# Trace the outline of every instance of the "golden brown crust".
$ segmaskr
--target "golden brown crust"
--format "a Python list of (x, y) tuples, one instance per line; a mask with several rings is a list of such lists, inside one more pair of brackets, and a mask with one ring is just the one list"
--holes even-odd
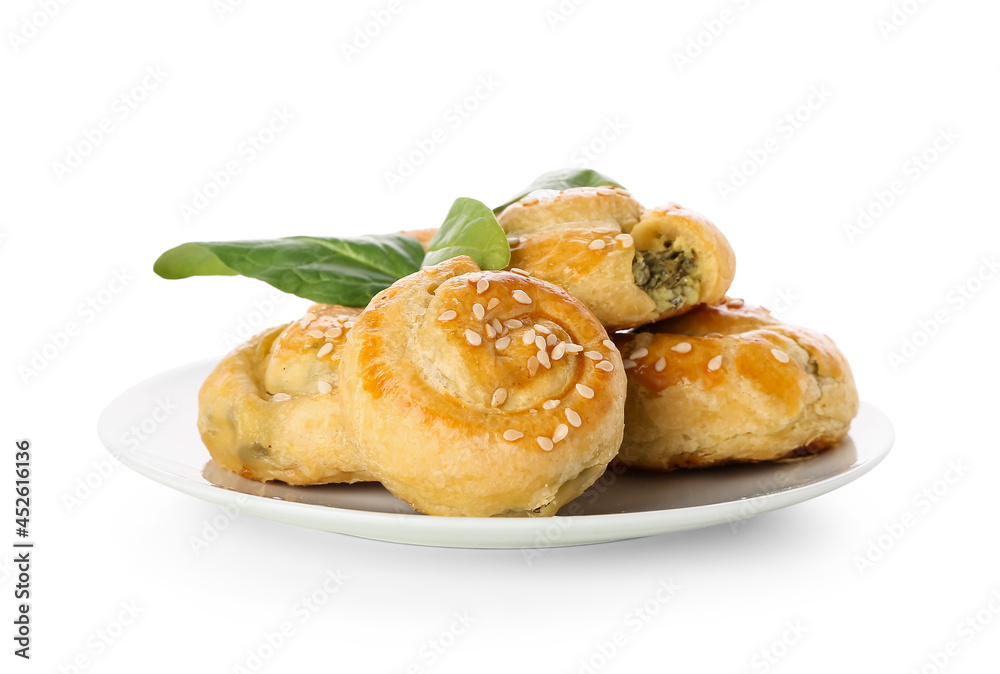
[[(525, 269), (538, 277), (562, 286), (591, 309), (609, 330), (634, 327), (686, 312), (697, 304), (717, 302), (725, 296), (735, 274), (735, 255), (722, 233), (704, 216), (674, 204), (647, 211), (623, 189), (587, 187), (528, 197), (507, 207), (497, 218), (511, 242), (511, 268)], [(682, 298), (672, 303), (640, 287), (633, 272), (637, 251), (658, 252), (679, 252), (693, 261), (695, 272), (677, 286), (677, 296)]]
[(641, 332), (617, 334), (614, 339), (625, 359), (628, 378), (625, 436), (619, 458), (626, 465), (655, 470), (786, 459), (807, 455), (834, 445), (844, 438), (858, 409), (858, 398), (850, 366), (832, 341), (824, 335), (777, 321), (764, 309), (743, 304), (741, 299), (715, 305), (704, 305), (678, 317), (649, 326)]
[[(619, 230), (608, 227), (564, 227), (524, 234), (510, 240), (511, 252), (510, 268), (524, 269), (537, 277), (561, 286), (591, 309), (608, 329), (638, 325), (655, 315), (655, 302), (633, 282), (632, 262), (635, 252), (630, 239), (619, 240), (616, 236), (629, 237)], [(605, 244), (599, 251), (590, 248), (595, 240)]]
[(510, 234), (523, 234), (565, 227), (582, 226), (588, 228), (603, 226), (613, 226), (620, 232), (628, 232), (641, 219), (643, 208), (626, 190), (618, 188), (607, 188), (579, 187), (561, 191), (527, 196), (505, 208), (498, 217), (500, 224)]
[[(358, 460), (357, 453), (343, 433), (337, 374), (341, 351), (359, 309), (317, 304), (311, 307), (301, 320), (262, 332), (226, 356), (207, 378), (199, 394), (199, 428), (204, 443), (218, 464), (247, 478), (263, 481), (279, 480), (292, 484), (316, 484), (372, 480)], [(331, 387), (327, 393), (320, 391), (321, 381)]]
[(596, 480), (617, 451), (622, 434), (625, 379), (620, 357), (600, 323), (582, 304), (554, 285), (512, 272), (482, 272), (468, 257), (459, 257), (404, 278), (376, 296), (358, 319), (342, 358), (341, 377), (345, 424), (370, 471), (395, 495), (428, 514), (477, 516), (550, 515)]

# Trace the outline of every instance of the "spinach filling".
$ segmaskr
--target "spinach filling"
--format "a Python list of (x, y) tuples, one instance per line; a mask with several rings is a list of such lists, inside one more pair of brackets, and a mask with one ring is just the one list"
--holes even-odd
[(657, 312), (679, 307), (684, 304), (694, 304), (698, 301), (700, 285), (696, 275), (697, 262), (693, 253), (668, 244), (664, 250), (656, 251), (647, 250), (643, 251), (637, 250), (632, 265), (632, 269), (636, 284), (654, 300)]

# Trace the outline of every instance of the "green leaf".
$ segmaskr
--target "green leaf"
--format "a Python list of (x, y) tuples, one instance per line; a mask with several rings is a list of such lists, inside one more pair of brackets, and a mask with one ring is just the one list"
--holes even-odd
[(623, 186), (610, 178), (590, 169), (559, 169), (542, 174), (516, 196), (503, 204), (494, 209), (494, 213), (498, 214), (509, 205), (514, 203), (531, 193), (538, 190), (563, 190), (575, 187), (599, 187), (603, 186), (616, 187)]
[(454, 203), (444, 222), (430, 243), (423, 264), (434, 265), (457, 256), (466, 255), (470, 257), (483, 269), (495, 270), (506, 267), (510, 259), (510, 248), (505, 234), (489, 207), (475, 199), (459, 198)]
[(202, 275), (241, 275), (262, 280), (279, 289), (316, 302), (356, 307), (364, 307), (373, 296), (399, 279), (420, 269), (424, 254), (421, 244), (414, 238), (399, 234), (366, 236), (353, 239), (323, 238), (299, 236), (271, 240), (187, 243), (167, 251), (154, 263), (154, 271), (163, 278), (176, 279)]
[(510, 250), (506, 236), (494, 216), (507, 206), (537, 190), (559, 190), (583, 186), (622, 186), (609, 178), (589, 169), (563, 169), (544, 173), (513, 199), (493, 210), (474, 199), (460, 198), (455, 201), (445, 221), (430, 242), (426, 256), (419, 241), (404, 234), (366, 236), (352, 239), (300, 237), (252, 241), (186, 243), (164, 252), (154, 264), (154, 271), (163, 278), (174, 279), (210, 275), (241, 275), (262, 280), (279, 289), (317, 302), (358, 307), (365, 306), (373, 296), (399, 279), (417, 271), (424, 265), (433, 265), (460, 255), (468, 255), (483, 269), (503, 269), (510, 263)]
[(154, 264), (154, 272), (165, 279), (178, 279), (193, 276), (222, 275), (235, 275), (239, 273), (228, 267), (207, 247), (214, 244), (186, 243), (167, 251), (160, 256)]

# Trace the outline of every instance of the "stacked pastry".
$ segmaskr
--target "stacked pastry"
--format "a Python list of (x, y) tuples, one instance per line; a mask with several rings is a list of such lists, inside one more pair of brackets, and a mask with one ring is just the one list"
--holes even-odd
[(438, 515), (487, 516), (549, 516), (590, 486), (612, 460), (651, 470), (798, 458), (834, 445), (845, 436), (859, 404), (849, 366), (832, 341), (818, 333), (780, 323), (765, 310), (725, 297), (735, 272), (735, 256), (723, 234), (703, 216), (674, 204), (647, 211), (623, 189), (577, 188), (521, 199), (498, 216), (512, 249), (509, 271), (482, 271), (467, 257), (458, 257), (402, 279), (376, 296), (364, 310), (315, 304), (301, 320), (260, 334), (221, 361), (200, 390), (199, 429), (214, 460), (250, 479), (306, 484), (376, 480), (421, 512)]
[(735, 255), (726, 238), (708, 219), (673, 202), (664, 208), (644, 209), (626, 190), (609, 188), (577, 188), (523, 199), (507, 208), (498, 218), (510, 238), (513, 263), (566, 288), (590, 307), (608, 329), (633, 328), (613, 336), (623, 356), (628, 382), (624, 438), (618, 460), (633, 467), (657, 470), (796, 458), (829, 448), (844, 438), (858, 409), (858, 397), (848, 362), (828, 337), (806, 329), (782, 324), (766, 310), (726, 296), (735, 274)]

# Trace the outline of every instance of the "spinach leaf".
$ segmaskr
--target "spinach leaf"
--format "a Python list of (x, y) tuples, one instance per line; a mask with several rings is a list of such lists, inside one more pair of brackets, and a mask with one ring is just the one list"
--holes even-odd
[(317, 302), (362, 307), (376, 294), (399, 279), (419, 270), (421, 266), (434, 265), (459, 255), (468, 255), (483, 269), (503, 269), (509, 264), (510, 251), (506, 236), (494, 215), (533, 191), (546, 189), (559, 190), (583, 186), (603, 186), (622, 187), (617, 182), (590, 169), (561, 169), (541, 175), (513, 199), (493, 210), (477, 200), (462, 197), (455, 201), (444, 222), (432, 239), (425, 255), (419, 240), (403, 234), (373, 235), (349, 239), (300, 236), (269, 240), (185, 243), (163, 253), (154, 264), (154, 272), (167, 280), (209, 275), (241, 275), (262, 280), (279, 289)]
[(454, 203), (444, 222), (430, 243), (423, 264), (433, 265), (460, 255), (468, 255), (483, 269), (495, 270), (506, 267), (510, 259), (510, 250), (506, 235), (488, 206), (474, 199), (466, 198), (458, 198)]
[(298, 236), (271, 240), (187, 243), (164, 252), (154, 264), (154, 271), (163, 278), (176, 279), (200, 275), (241, 275), (262, 280), (279, 289), (316, 302), (357, 307), (364, 307), (373, 296), (399, 279), (420, 269), (424, 253), (421, 244), (414, 238), (399, 234), (365, 236), (349, 239)]
[(603, 186), (616, 187), (623, 186), (610, 178), (590, 169), (559, 169), (542, 174), (516, 196), (493, 210), (497, 215), (508, 206), (518, 201), (532, 192), (539, 190), (563, 190), (575, 187), (599, 187)]

